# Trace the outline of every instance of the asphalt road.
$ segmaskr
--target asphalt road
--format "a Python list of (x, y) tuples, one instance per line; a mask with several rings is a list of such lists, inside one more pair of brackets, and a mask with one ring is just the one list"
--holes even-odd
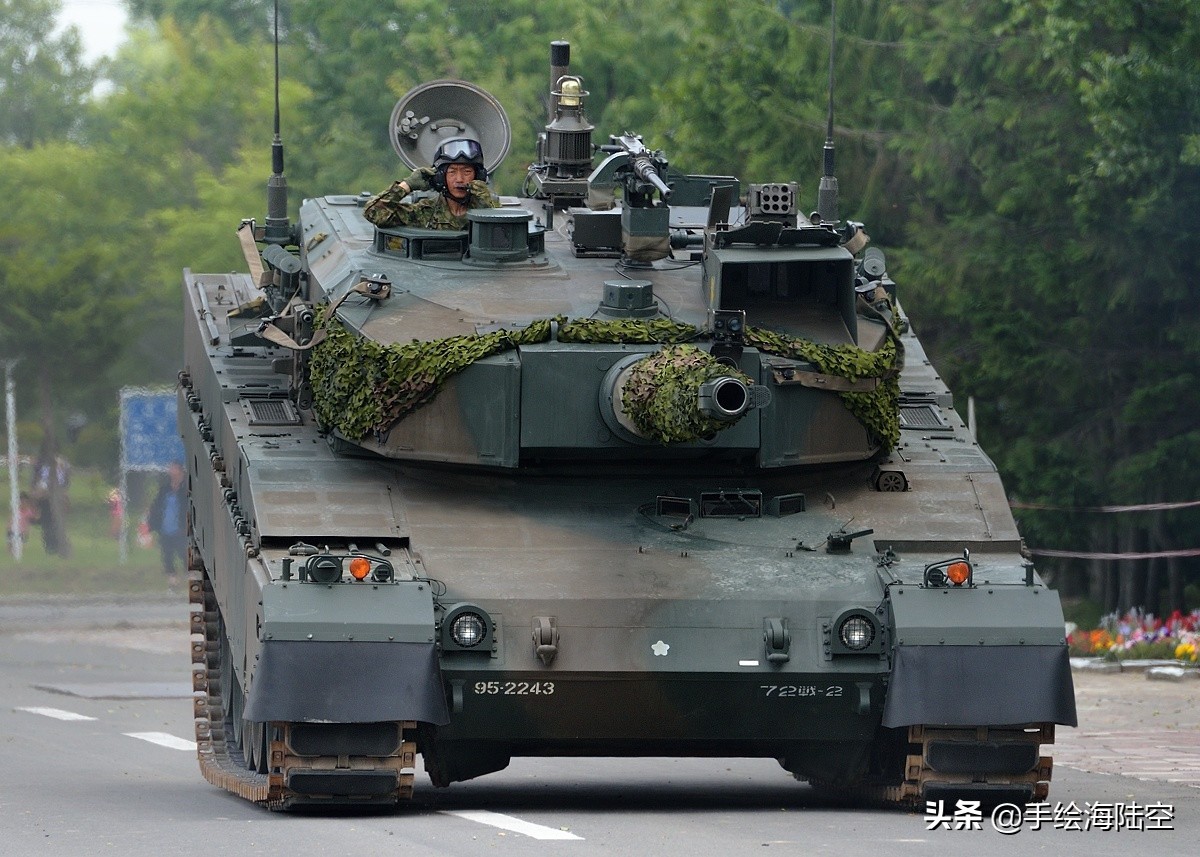
[[(946, 808), (946, 822), (932, 830), (932, 815), (832, 802), (793, 780), (771, 760), (605, 759), (520, 759), (498, 774), (435, 791), (419, 773), (413, 806), (387, 813), (269, 813), (210, 786), (199, 775), (192, 742), (185, 604), (152, 599), (138, 602), (0, 602), (0, 855), (128, 855), (134, 857), (184, 854), (347, 855), (689, 855), (864, 853), (1005, 855), (1054, 853), (1117, 855), (1160, 849), (1165, 853), (1193, 854), (1200, 837), (1200, 794), (1176, 764), (1137, 765), (1140, 778), (1105, 772), (1119, 767), (1123, 744), (1111, 736), (1149, 722), (1141, 737), (1159, 736), (1157, 759), (1176, 758), (1160, 748), (1175, 735), (1196, 735), (1190, 720), (1200, 682), (1159, 690), (1139, 677), (1080, 678), (1082, 729), (1061, 735), (1061, 750), (1073, 767), (1057, 763), (1051, 797), (1039, 830), (1028, 817), (1015, 833), (1001, 834), (987, 814), (977, 821)], [(1119, 712), (1130, 720), (1108, 728), (1102, 712)]]

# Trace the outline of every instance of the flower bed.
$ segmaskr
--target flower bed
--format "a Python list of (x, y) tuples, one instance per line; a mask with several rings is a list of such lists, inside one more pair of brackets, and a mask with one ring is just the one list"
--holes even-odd
[(1074, 629), (1067, 635), (1070, 654), (1077, 657), (1101, 657), (1111, 660), (1139, 660), (1172, 659), (1189, 664), (1197, 664), (1200, 653), (1200, 609), (1187, 614), (1177, 611), (1162, 619), (1136, 610), (1121, 617), (1115, 613), (1101, 618), (1099, 627), (1090, 630)]

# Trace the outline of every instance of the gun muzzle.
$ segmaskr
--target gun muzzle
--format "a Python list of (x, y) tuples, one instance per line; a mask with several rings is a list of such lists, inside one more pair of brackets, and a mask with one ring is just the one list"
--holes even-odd
[(648, 156), (640, 154), (632, 157), (631, 162), (635, 173), (643, 180), (653, 185), (659, 192), (664, 202), (671, 196), (671, 188), (663, 181), (653, 163)]
[(697, 408), (705, 416), (722, 421), (730, 421), (738, 418), (750, 408), (753, 400), (750, 389), (739, 379), (728, 376), (722, 376), (706, 382), (700, 385), (697, 391)]

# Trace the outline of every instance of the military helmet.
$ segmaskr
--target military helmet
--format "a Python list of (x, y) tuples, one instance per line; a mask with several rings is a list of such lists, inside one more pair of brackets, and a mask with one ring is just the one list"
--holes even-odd
[(439, 146), (434, 156), (433, 165), (439, 176), (444, 178), (446, 167), (452, 163), (464, 163), (472, 165), (475, 169), (477, 180), (486, 180), (487, 176), (482, 149), (478, 141), (467, 138), (455, 138), (444, 142)]

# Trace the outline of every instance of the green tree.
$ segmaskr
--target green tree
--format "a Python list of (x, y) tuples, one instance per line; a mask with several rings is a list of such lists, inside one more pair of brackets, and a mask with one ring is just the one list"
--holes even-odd
[[(136, 324), (109, 373), (109, 392), (126, 383), (171, 383), (181, 364), (179, 291), (183, 267), (201, 271), (246, 270), (235, 232), (242, 218), (264, 218), (267, 180), (271, 170), (273, 95), (271, 54), (262, 50), (263, 42), (238, 43), (219, 22), (205, 18), (185, 27), (169, 20), (134, 34), (111, 66), (112, 91), (96, 106), (87, 129), (109, 171), (138, 192), (129, 195), (131, 212), (119, 241), (139, 263), (129, 275), (138, 295)], [(285, 99), (302, 106), (305, 90), (285, 80), (281, 88)]]
[(0, 144), (29, 148), (48, 140), (65, 138), (74, 128), (95, 81), (94, 73), (83, 61), (79, 33), (73, 26), (55, 36), (56, 16), (60, 8), (59, 0), (0, 0)]
[[(226, 31), (233, 34), (239, 41), (255, 41), (267, 38), (273, 28), (275, 3), (271, 0), (126, 0), (126, 5), (132, 19), (144, 22), (155, 22), (170, 18), (179, 25), (189, 29), (203, 21), (220, 21)], [(279, 6), (281, 28), (285, 27), (291, 3), (284, 1)]]
[[(905, 260), (919, 285), (916, 300), (935, 354), (959, 392), (977, 395), (986, 438), (1017, 496), (1069, 506), (1195, 498), (1200, 487), (1194, 414), (1200, 403), (1196, 369), (1197, 200), (1200, 184), (1194, 150), (1200, 123), (1200, 69), (1196, 51), (1200, 20), (1188, 2), (1079, 2), (1075, 0), (1009, 0), (1004, 3), (932, 3), (905, 7), (909, 55), (941, 105), (927, 136), (906, 138), (922, 195)], [(1200, 537), (1196, 523), (1183, 531), (1149, 523), (1029, 515), (1023, 524), (1030, 540), (1083, 550), (1139, 550), (1194, 545)], [(1112, 609), (1156, 601), (1156, 593), (1138, 593), (1139, 579), (1128, 566), (1118, 576), (1093, 573), (1094, 589)]]
[[(733, 4), (707, 3), (686, 5), (690, 21), (675, 68), (662, 87), (663, 114), (660, 121), (674, 159), (692, 171), (733, 173), (750, 182), (797, 181), (803, 212), (815, 210), (829, 106), (830, 3), (752, 2)], [(902, 27), (894, 3), (866, 0), (838, 5), (835, 61), (834, 139), (842, 218), (863, 220), (876, 243), (892, 247), (901, 243), (913, 184), (898, 140), (918, 126), (932, 109), (923, 82), (905, 57)]]
[[(534, 141), (547, 122), (549, 42), (564, 38), (573, 44), (572, 71), (583, 76), (591, 94), (587, 106), (600, 142), (627, 129), (644, 132), (653, 146), (663, 83), (671, 76), (687, 22), (686, 5), (676, 0), (647, 3), (616, 0), (600, 5), (572, 1), (549, 8), (538, 0), (390, 0), (375, 2), (352, 0), (336, 4), (296, 0), (282, 61), (285, 69), (295, 69), (313, 95), (301, 127), (289, 133), (298, 153), (294, 161), (320, 194), (379, 187), (401, 170), (386, 134), (388, 119), (398, 98), (416, 85), (440, 78), (464, 79), (485, 88), (502, 103), (513, 127), (511, 152), (496, 176), (501, 191), (516, 192), (534, 155)], [(293, 121), (290, 107), (285, 114), (285, 128)]]
[[(0, 297), (6, 310), (0, 317), (0, 341), (6, 358), (21, 358), (17, 375), (35, 383), (40, 403), (43, 438), (39, 460), (54, 463), (59, 453), (58, 427), (65, 408), (72, 404), (72, 392), (99, 383), (129, 327), (133, 300), (119, 241), (113, 240), (129, 212), (126, 194), (105, 174), (103, 159), (94, 151), (69, 143), (0, 150), (0, 197), (5, 198), (7, 215), (0, 223)], [(64, 525), (65, 499), (58, 481), (52, 478), (44, 487), (42, 525), (48, 550), (67, 555), (71, 548)]]
[[(227, 270), (245, 268), (234, 233), (242, 217), (262, 217), (270, 165), (271, 115), (270, 57), (257, 46), (234, 43), (219, 25), (204, 20), (187, 31), (172, 24), (138, 31), (111, 66), (112, 88), (82, 111), (76, 142), (47, 143), (30, 149), (0, 148), (0, 175), (6, 206), (0, 265), (0, 293), (8, 313), (0, 326), (0, 357), (22, 357), (23, 390), (45, 390), (42, 436), (61, 448), (61, 418), (65, 412), (84, 412), (94, 425), (108, 425), (108, 464), (116, 462), (116, 389), (124, 384), (171, 383), (180, 365), (180, 269)], [(285, 81), (284, 93), (302, 103), (304, 91)]]

